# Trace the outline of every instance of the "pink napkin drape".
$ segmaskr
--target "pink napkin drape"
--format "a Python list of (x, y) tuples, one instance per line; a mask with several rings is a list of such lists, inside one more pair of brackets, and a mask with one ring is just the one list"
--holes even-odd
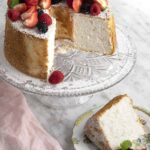
[(62, 149), (58, 142), (43, 129), (40, 124), (35, 117), (28, 106), (25, 98), (19, 90), (7, 84), (2, 81), (0, 81), (0, 150), (62, 150)]

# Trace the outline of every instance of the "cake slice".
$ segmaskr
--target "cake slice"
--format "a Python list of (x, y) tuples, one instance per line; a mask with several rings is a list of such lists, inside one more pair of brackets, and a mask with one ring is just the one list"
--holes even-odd
[(85, 126), (85, 134), (92, 142), (96, 144), (96, 146), (103, 150), (115, 150), (120, 148), (120, 143), (121, 143), (125, 140), (131, 140), (131, 141), (136, 139), (145, 133), (141, 123), (140, 124), (139, 118), (134, 109), (132, 104), (132, 100), (126, 95), (121, 95), (116, 97), (107, 104), (95, 114), (88, 120)]
[(7, 17), (6, 18), (5, 39), (5, 55), (8, 61), (19, 70), (31, 76), (43, 79), (47, 79), (54, 61), (54, 49), (55, 37), (56, 21), (53, 17), (53, 22), (51, 26), (49, 26), (48, 32), (45, 34), (37, 34), (38, 32), (37, 28), (32, 29), (24, 27), (20, 20), (13, 22)]

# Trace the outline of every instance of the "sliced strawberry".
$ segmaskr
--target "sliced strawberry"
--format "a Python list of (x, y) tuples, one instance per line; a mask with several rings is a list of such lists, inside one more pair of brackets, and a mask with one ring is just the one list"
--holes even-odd
[(38, 13), (36, 12), (34, 12), (31, 16), (24, 21), (23, 22), (24, 25), (29, 28), (33, 28), (37, 25), (38, 21)]
[(72, 7), (75, 12), (79, 12), (80, 10), (81, 4), (82, 6), (82, 1), (80, 0), (73, 0), (72, 5)]
[(13, 9), (19, 11), (21, 13), (25, 12), (27, 9), (27, 5), (25, 3), (21, 3), (16, 5), (15, 5)]
[(24, 20), (30, 17), (31, 17), (32, 14), (37, 11), (36, 6), (33, 6), (21, 15), (21, 19)]
[(11, 9), (9, 10), (8, 10), (7, 14), (8, 16), (11, 21), (16, 21), (20, 19), (20, 12), (16, 11), (18, 10)]
[(29, 6), (37, 6), (38, 4), (38, 0), (25, 0), (25, 3)]
[(94, 2), (98, 2), (101, 6), (101, 9), (102, 11), (106, 9), (108, 5), (108, 4), (107, 0), (94, 0)]
[(40, 0), (39, 5), (42, 9), (46, 9), (50, 8), (51, 4), (51, 0)]

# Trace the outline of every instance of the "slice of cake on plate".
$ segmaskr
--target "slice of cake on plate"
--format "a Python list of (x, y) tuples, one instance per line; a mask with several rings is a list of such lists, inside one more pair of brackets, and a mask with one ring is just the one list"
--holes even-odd
[(102, 108), (88, 120), (85, 126), (85, 134), (92, 142), (96, 144), (96, 146), (103, 150), (115, 150), (120, 149), (120, 145), (123, 141), (128, 140), (132, 141), (138, 138), (142, 135), (144, 135), (145, 132), (138, 116), (135, 111), (133, 107), (132, 100), (126, 95), (122, 95), (116, 97), (107, 104)]

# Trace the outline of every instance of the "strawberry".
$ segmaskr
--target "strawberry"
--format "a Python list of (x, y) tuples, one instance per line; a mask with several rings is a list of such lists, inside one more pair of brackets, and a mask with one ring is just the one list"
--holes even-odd
[(16, 10), (21, 13), (21, 14), (27, 10), (27, 5), (25, 3), (21, 3), (16, 5), (15, 5), (13, 9)]
[(38, 0), (25, 0), (25, 3), (29, 6), (37, 6), (38, 4)]
[(53, 84), (57, 84), (63, 81), (64, 77), (64, 74), (60, 71), (57, 70), (53, 72), (52, 73), (49, 78), (49, 80), (48, 78), (49, 83)]
[(91, 7), (90, 9), (90, 13), (92, 16), (96, 16), (100, 14), (101, 10), (101, 6), (98, 4), (100, 3), (94, 2)]
[(51, 0), (40, 0), (39, 5), (42, 9), (48, 9), (51, 5)]
[(30, 17), (23, 21), (23, 23), (26, 27), (31, 28), (33, 28), (37, 25), (38, 21), (38, 14), (39, 13), (36, 12), (32, 13), (32, 15)]
[(82, 6), (82, 1), (80, 0), (73, 0), (72, 5), (72, 7), (75, 12), (79, 12), (80, 10), (81, 4)]
[(48, 14), (44, 13), (43, 14), (39, 16), (39, 22), (45, 22), (47, 25), (48, 26), (52, 24), (52, 20), (50, 16)]
[(72, 8), (72, 6), (73, 0), (68, 0), (66, 1), (69, 7)]
[(30, 17), (31, 17), (32, 14), (37, 11), (36, 8), (36, 6), (33, 6), (21, 15), (21, 19), (24, 20)]
[(101, 5), (101, 9), (102, 11), (106, 9), (108, 4), (108, 1), (106, 0), (94, 0), (94, 2), (96, 2), (100, 4)]
[(9, 9), (7, 13), (8, 16), (11, 21), (16, 21), (20, 19), (20, 12), (16, 11), (18, 10)]

